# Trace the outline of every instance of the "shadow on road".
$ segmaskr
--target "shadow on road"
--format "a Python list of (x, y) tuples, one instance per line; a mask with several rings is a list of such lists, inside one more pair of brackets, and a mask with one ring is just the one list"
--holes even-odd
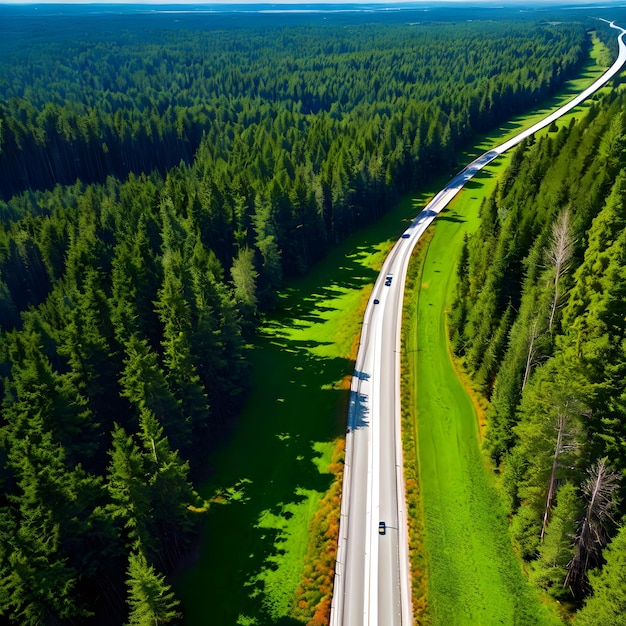
[[(360, 391), (357, 391), (350, 394), (350, 404), (347, 428), (347, 433), (364, 428), (369, 427), (369, 411), (367, 403), (368, 396)], [(354, 376), (360, 381), (369, 381), (370, 374), (355, 369)]]

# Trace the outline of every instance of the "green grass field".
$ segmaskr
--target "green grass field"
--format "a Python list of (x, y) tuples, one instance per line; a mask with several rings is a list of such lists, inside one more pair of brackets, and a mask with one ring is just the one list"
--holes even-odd
[(494, 184), (495, 178), (483, 178), (466, 196), (437, 219), (434, 235), (424, 259), (415, 324), (417, 335), (417, 351), (410, 355), (415, 358), (419, 471), (425, 531), (424, 538), (429, 592), (428, 603), (432, 624), (439, 626), (467, 625), (560, 624), (559, 620), (542, 607), (523, 577), (521, 566), (511, 547), (504, 509), (480, 453), (478, 426), (473, 405), (454, 370), (448, 355), (444, 311), (451, 292), (454, 261), (465, 232), (475, 227), (480, 196)]
[[(332, 480), (327, 468), (337, 439), (344, 434), (348, 393), (343, 382), (352, 372), (355, 340), (359, 333), (364, 307), (386, 252), (408, 223), (447, 180), (435, 179), (426, 191), (402, 202), (372, 228), (365, 229), (341, 244), (304, 279), (291, 283), (281, 296), (280, 310), (265, 323), (250, 354), (253, 390), (230, 441), (207, 459), (213, 478), (201, 487), (201, 495), (212, 502), (205, 521), (195, 563), (176, 581), (187, 626), (288, 626), (303, 623), (290, 616), (295, 592), (301, 577), (308, 540), (308, 526)], [(454, 564), (457, 544), (447, 543), (436, 512), (427, 514), (429, 550), (433, 550), (431, 561), (431, 600), (436, 604), (439, 583), (433, 564), (439, 560), (451, 568), (441, 576), (441, 596), (457, 597), (456, 577), (504, 582), (509, 568), (519, 573), (519, 564), (513, 558), (502, 571), (491, 566), (491, 559), (502, 550), (511, 554), (502, 516), (492, 519), (489, 507), (463, 499), (469, 493), (485, 494), (499, 511), (480, 458), (471, 406), (459, 385), (429, 400), (445, 412), (444, 420), (451, 420), (457, 409), (463, 415), (457, 435), (474, 444), (457, 459), (450, 458), (444, 475), (433, 475), (434, 480), (450, 480), (446, 504), (463, 503), (464, 510), (457, 514), (485, 529), (483, 534), (467, 535), (466, 542), (477, 546), (476, 561), (472, 566)], [(441, 276), (446, 267), (433, 265), (425, 270), (424, 307), (436, 294), (442, 304), (450, 279)], [(455, 212), (440, 217), (436, 236), (443, 241), (471, 223), (460, 205)], [(529, 125), (533, 120), (516, 120), (479, 144), (474, 151), (460, 157), (459, 166), (515, 131), (517, 125)], [(437, 359), (431, 369), (454, 385), (444, 343), (433, 338)], [(480, 593), (491, 594), (491, 583), (475, 584)], [(420, 379), (420, 391), (429, 383), (437, 386), (440, 379)], [(484, 614), (483, 608), (458, 606), (464, 616), (472, 609)], [(519, 599), (521, 594), (506, 581), (507, 592)], [(467, 481), (478, 484), (479, 492), (467, 492)], [(455, 471), (463, 475), (464, 486), (456, 487)], [(478, 193), (470, 190), (459, 201), (466, 202)], [(427, 447), (426, 435), (420, 432), (420, 448)], [(452, 257), (448, 258), (446, 271), (452, 272)], [(443, 324), (441, 314), (432, 330)], [(516, 602), (503, 596), (498, 602)], [(471, 603), (484, 601), (475, 596)]]

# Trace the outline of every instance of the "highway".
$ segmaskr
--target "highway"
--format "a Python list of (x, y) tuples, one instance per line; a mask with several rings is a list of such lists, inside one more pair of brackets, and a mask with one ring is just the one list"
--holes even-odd
[(413, 248), (428, 226), (472, 177), (497, 157), (572, 109), (604, 85), (621, 70), (626, 60), (625, 30), (610, 22), (611, 27), (620, 31), (618, 38), (619, 51), (617, 60), (596, 82), (568, 103), (528, 129), (477, 158), (455, 176), (418, 215), (396, 243), (385, 260), (365, 312), (352, 382), (347, 426), (345, 462), (338, 547), (330, 622), (330, 626), (408, 626), (413, 623), (412, 614), (407, 525), (400, 430), (400, 346), (402, 310), (406, 273)]

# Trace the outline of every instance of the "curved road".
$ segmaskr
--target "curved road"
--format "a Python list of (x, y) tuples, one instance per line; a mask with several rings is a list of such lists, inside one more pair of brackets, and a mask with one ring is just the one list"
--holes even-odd
[(394, 246), (386, 259), (365, 312), (360, 344), (352, 380), (349, 411), (339, 537), (330, 626), (410, 626), (412, 622), (408, 541), (400, 431), (400, 334), (405, 277), (413, 248), (429, 224), (475, 174), (497, 157), (572, 109), (605, 84), (620, 71), (626, 60), (625, 30), (611, 22), (610, 26), (621, 31), (618, 36), (619, 52), (617, 60), (596, 82), (567, 104), (515, 137), (480, 156), (461, 171), (433, 199), (417, 217)]

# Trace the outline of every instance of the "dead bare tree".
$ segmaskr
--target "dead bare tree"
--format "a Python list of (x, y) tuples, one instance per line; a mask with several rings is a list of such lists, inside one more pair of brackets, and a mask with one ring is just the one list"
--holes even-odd
[(555, 269), (554, 278), (554, 293), (552, 301), (551, 312), (549, 320), (549, 329), (551, 332), (561, 295), (559, 282), (561, 278), (568, 270), (573, 253), (573, 249), (575, 241), (571, 233), (570, 216), (569, 208), (565, 208), (559, 215), (553, 225), (549, 246), (545, 254), (547, 265)]
[(563, 453), (577, 449), (578, 445), (571, 431), (568, 427), (570, 422), (567, 412), (563, 411), (558, 414), (556, 427), (557, 429), (557, 438), (554, 451), (552, 467), (549, 482), (548, 492), (544, 512), (540, 539), (543, 543), (556, 488), (556, 476), (559, 465), (559, 458)]
[(619, 474), (609, 469), (606, 464), (607, 459), (601, 459), (588, 472), (589, 476), (582, 485), (582, 491), (587, 503), (584, 517), (581, 523), (579, 532), (575, 538), (576, 550), (574, 555), (568, 566), (568, 572), (564, 582), (564, 586), (580, 586), (589, 567), (597, 561), (600, 552), (607, 542), (607, 536), (605, 528), (607, 521), (611, 519), (611, 510), (614, 506), (613, 493), (618, 488)]
[(536, 363), (537, 359), (537, 353), (535, 343), (541, 334), (540, 324), (536, 316), (529, 329), (528, 338), (528, 349), (525, 369), (521, 389), (522, 393), (523, 392), (533, 367)]

